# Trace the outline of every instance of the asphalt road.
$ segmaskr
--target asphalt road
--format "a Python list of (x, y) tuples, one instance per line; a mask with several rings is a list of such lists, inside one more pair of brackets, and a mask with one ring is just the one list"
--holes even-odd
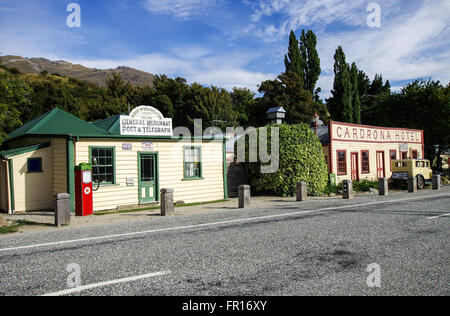
[[(0, 296), (23, 295), (68, 294), (60, 291), (68, 289), (67, 280), (70, 274), (77, 270), (65, 271), (69, 263), (80, 266), (81, 285), (94, 287), (74, 290), (70, 295), (284, 295), (449, 295), (449, 238), (450, 186), (439, 192), (427, 190), (414, 194), (403, 193), (387, 197), (369, 196), (347, 201), (339, 199), (317, 200), (301, 203), (280, 201), (276, 207), (241, 210), (216, 211), (212, 204), (210, 213), (160, 218), (130, 214), (137, 217), (135, 222), (95, 227), (71, 228), (54, 231), (0, 237)], [(366, 282), (368, 265), (377, 263), (381, 270), (381, 288), (369, 288)]]

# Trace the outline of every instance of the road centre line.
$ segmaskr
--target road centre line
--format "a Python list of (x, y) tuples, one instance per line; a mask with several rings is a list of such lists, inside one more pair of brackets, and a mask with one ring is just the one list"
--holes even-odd
[(100, 240), (134, 236), (162, 232), (182, 230), (205, 227), (239, 223), (248, 222), (271, 219), (275, 218), (288, 217), (305, 214), (329, 211), (343, 209), (374, 205), (387, 204), (406, 201), (429, 199), (439, 197), (450, 197), (450, 194), (438, 194), (440, 195), (435, 195), (415, 197), (384, 201), (339, 206), (323, 208), (312, 210), (278, 214), (231, 220), (225, 221), (183, 226), (173, 227), (144, 231), (102, 236), (62, 241), (14, 247), (0, 249), (0, 252), (29, 249), (50, 246), (57, 246), (66, 244)]
[(142, 275), (114, 280), (86, 285), (70, 289), (60, 291), (46, 294), (41, 296), (60, 296), (72, 294), (77, 293), (91, 289), (101, 287), (122, 283), (126, 283), (155, 277), (167, 275), (171, 273), (171, 271), (163, 271), (159, 272)]

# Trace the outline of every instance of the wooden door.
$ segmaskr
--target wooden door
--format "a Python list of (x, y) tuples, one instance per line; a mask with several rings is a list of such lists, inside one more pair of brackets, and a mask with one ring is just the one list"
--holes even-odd
[(351, 153), (351, 177), (352, 181), (359, 181), (359, 176), (358, 153)]
[(157, 201), (157, 190), (158, 186), (157, 171), (157, 154), (139, 154), (139, 200), (140, 204), (149, 203)]
[(384, 178), (385, 176), (385, 156), (384, 152), (377, 152), (377, 178)]

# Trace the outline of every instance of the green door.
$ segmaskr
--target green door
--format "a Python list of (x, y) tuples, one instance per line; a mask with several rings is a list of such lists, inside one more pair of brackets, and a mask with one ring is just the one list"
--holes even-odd
[(157, 201), (157, 189), (158, 185), (157, 172), (157, 154), (145, 154), (141, 153), (139, 156), (139, 201), (141, 204), (154, 202)]

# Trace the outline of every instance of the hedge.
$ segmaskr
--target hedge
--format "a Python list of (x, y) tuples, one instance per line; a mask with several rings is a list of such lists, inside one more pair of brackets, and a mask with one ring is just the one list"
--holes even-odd
[(253, 191), (258, 194), (267, 194), (286, 197), (294, 196), (296, 188), (298, 182), (307, 182), (308, 194), (315, 196), (323, 194), (328, 182), (328, 170), (324, 155), (322, 146), (318, 138), (308, 125), (304, 124), (289, 125), (285, 124), (279, 125), (270, 125), (266, 126), (267, 130), (269, 148), (271, 148), (271, 127), (278, 127), (280, 136), (279, 159), (279, 168), (277, 172), (273, 173), (264, 174), (260, 172), (261, 162), (248, 164), (249, 168), (249, 179)]

